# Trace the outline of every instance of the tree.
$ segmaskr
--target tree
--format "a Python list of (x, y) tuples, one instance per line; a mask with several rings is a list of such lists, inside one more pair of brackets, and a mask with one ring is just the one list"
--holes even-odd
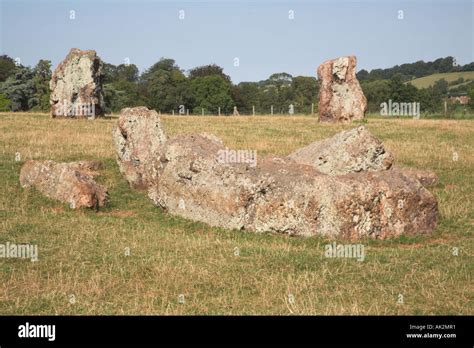
[(223, 68), (215, 64), (209, 64), (211, 65), (206, 65), (197, 67), (190, 70), (189, 73), (189, 78), (192, 79), (199, 77), (212, 76), (219, 76), (224, 79), (227, 83), (231, 84), (231, 78), (227, 75), (223, 73)]
[(440, 79), (435, 82), (433, 86), (433, 91), (441, 96), (443, 96), (447, 94), (448, 90), (448, 82), (444, 79)]
[(136, 65), (132, 64), (121, 64), (117, 66), (107, 63), (103, 63), (102, 69), (104, 76), (104, 84), (111, 83), (124, 80), (125, 81), (133, 82), (137, 82), (139, 77), (139, 71)]
[(190, 106), (188, 95), (188, 83), (186, 78), (173, 59), (168, 59), (162, 58), (144, 73), (141, 78), (141, 81), (146, 89), (149, 97), (148, 102), (148, 107), (158, 110), (168, 112), (172, 110), (177, 110), (183, 104), (185, 108)]
[(443, 110), (443, 103), (444, 97), (435, 91), (432, 86), (427, 88), (421, 89), (418, 92), (418, 99), (420, 103), (420, 110), (427, 112), (439, 112)]
[(403, 84), (401, 76), (397, 74), (393, 76), (390, 80), (388, 84), (390, 92), (389, 99), (395, 102), (405, 102), (403, 103), (411, 102), (415, 102), (417, 98), (417, 88), (410, 84)]
[(0, 82), (1, 82), (5, 81), (8, 77), (12, 75), (16, 68), (16, 65), (14, 60), (10, 57), (6, 55), (2, 55), (1, 57), (0, 55)]
[(402, 79), (402, 81), (407, 81), (416, 78), (430, 75), (436, 73), (441, 73), (459, 71), (472, 71), (473, 63), (462, 66), (455, 66), (453, 57), (449, 56), (444, 58), (440, 58), (432, 62), (416, 61), (418, 62), (399, 65), (386, 69), (373, 69), (367, 75), (366, 71), (362, 70), (356, 76), (361, 80), (372, 80), (370, 81), (385, 79), (391, 79), (393, 76), (398, 74)]
[(52, 75), (51, 68), (51, 62), (48, 60), (40, 60), (34, 69), (34, 75), (33, 79), (35, 90), (35, 96), (38, 109), (42, 111), (49, 111), (50, 107), (49, 98), (50, 100), (50, 92), (49, 83), (51, 79)]
[(111, 83), (117, 80), (117, 68), (115, 65), (107, 63), (104, 62), (102, 66), (102, 72), (104, 76), (103, 82), (104, 84)]
[(283, 72), (281, 73), (276, 73), (271, 75), (267, 80), (267, 84), (269, 84), (273, 85), (279, 90), (283, 87), (287, 87), (291, 86), (292, 80), (292, 75), (291, 75), (287, 73)]
[(234, 102), (231, 96), (231, 90), (229, 84), (222, 77), (214, 75), (215, 76), (196, 77), (191, 82), (191, 89), (193, 97), (194, 113), (201, 113), (202, 107), (206, 112), (217, 113), (219, 106), (222, 113), (229, 113), (233, 110)]
[(316, 102), (319, 88), (317, 80), (315, 77), (298, 76), (293, 78), (292, 82), (292, 86), (294, 93), (294, 103), (295, 107), (298, 112), (311, 113), (311, 104)]
[(145, 99), (140, 95), (139, 89), (139, 85), (135, 83), (124, 80), (121, 80), (116, 82), (104, 85), (104, 99), (107, 113), (120, 111), (122, 108), (138, 106), (147, 104)]
[(366, 97), (368, 102), (368, 112), (380, 112), (380, 105), (385, 102), (388, 102), (391, 97), (391, 90), (388, 80), (378, 80), (374, 81), (364, 81), (360, 84)]
[(360, 81), (367, 80), (369, 77), (369, 72), (367, 70), (363, 69), (359, 71), (356, 75), (357, 79)]
[(11, 111), (11, 102), (5, 94), (1, 93), (0, 94), (0, 112), (4, 112)]
[(34, 79), (35, 73), (30, 67), (17, 67), (12, 75), (8, 77), (6, 81), (1, 84), (0, 92), (6, 95), (11, 102), (11, 111), (26, 111), (32, 108), (38, 104), (38, 100), (35, 96), (35, 88)]
[(132, 64), (121, 64), (116, 67), (116, 80), (119, 81), (137, 82), (138, 80), (139, 75), (139, 71), (136, 65)]
[(470, 109), (474, 111), (474, 83), (470, 85), (470, 88), (467, 93), (468, 97), (470, 98), (469, 103), (468, 105)]
[(273, 85), (269, 85), (271, 86), (264, 87), (260, 87), (259, 100), (259, 105), (258, 109), (261, 110), (265, 110), (266, 112), (265, 113), (269, 112), (272, 106), (275, 113), (277, 112), (281, 112), (278, 99), (279, 98), (279, 94), (277, 88)]
[(275, 111), (281, 113), (285, 113), (289, 110), (289, 105), (293, 103), (294, 92), (291, 87), (293, 79), (292, 75), (284, 72), (272, 74), (263, 84), (263, 103), (262, 107), (267, 110), (270, 110), (271, 105), (273, 105)]
[(252, 114), (252, 107), (254, 106), (258, 109), (260, 109), (260, 95), (261, 93), (259, 88), (258, 83), (252, 82), (240, 82), (237, 87), (239, 91), (240, 100), (236, 101), (236, 106), (238, 107), (241, 114)]
[(147, 103), (147, 99), (139, 93), (142, 90), (138, 84), (139, 76), (139, 71), (135, 64), (121, 64), (117, 66), (108, 63), (104, 63), (103, 67), (104, 79), (104, 99), (106, 111), (107, 113), (120, 111), (123, 108), (128, 106), (130, 107), (148, 104)]

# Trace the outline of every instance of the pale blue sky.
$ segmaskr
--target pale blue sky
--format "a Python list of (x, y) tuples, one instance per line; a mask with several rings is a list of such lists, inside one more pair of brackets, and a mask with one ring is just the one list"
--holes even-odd
[[(232, 0), (228, 1), (88, 0), (0, 0), (0, 53), (20, 58), (22, 64), (33, 66), (40, 59), (50, 59), (55, 67), (65, 56), (71, 47), (96, 50), (104, 61), (115, 64), (123, 63), (127, 57), (142, 71), (162, 57), (174, 58), (181, 68), (186, 70), (200, 65), (215, 63), (221, 66), (234, 82), (263, 80), (273, 73), (285, 71), (293, 75), (315, 76), (315, 68), (325, 60), (354, 53), (358, 58), (358, 69), (384, 68), (420, 60), (432, 60), (450, 55), (455, 57), (461, 65), (474, 61), (473, 21), (474, 13), (474, 1), (460, 0), (423, 1), (419, 0), (399, 1), (324, 1)], [(404, 10), (404, 20), (397, 19), (399, 10)], [(184, 10), (185, 20), (179, 20), (179, 10)], [(239, 57), (240, 66), (234, 67), (234, 57)], [(294, 20), (289, 19), (289, 10), (294, 10)], [(70, 19), (70, 10), (75, 11), (75, 19)]]

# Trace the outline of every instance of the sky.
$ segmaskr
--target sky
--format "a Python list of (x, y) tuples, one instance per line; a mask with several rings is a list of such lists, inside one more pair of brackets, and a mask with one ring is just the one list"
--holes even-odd
[(442, 57), (453, 56), (460, 65), (474, 61), (474, 0), (411, 0), (401, 1), (379, 0), (346, 1), (242, 0), (213, 1), (111, 0), (0, 0), (0, 52), (19, 59), (22, 65), (34, 66), (40, 58), (51, 60), (54, 67), (63, 59), (71, 48), (94, 49), (104, 61), (113, 64), (134, 63), (142, 72), (163, 57), (174, 59), (181, 69), (188, 70), (194, 67), (214, 63), (223, 67), (234, 83), (264, 80), (274, 73), (285, 72), (294, 75), (315, 76), (316, 67), (326, 60), (345, 55), (357, 55), (359, 69), (386, 68), (419, 60), (430, 61)]

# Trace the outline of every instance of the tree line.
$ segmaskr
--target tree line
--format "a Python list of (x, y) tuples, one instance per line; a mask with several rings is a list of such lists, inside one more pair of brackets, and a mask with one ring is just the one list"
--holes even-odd
[(397, 75), (403, 82), (437, 73), (461, 72), (464, 71), (474, 71), (474, 62), (462, 66), (457, 64), (456, 60), (451, 56), (437, 59), (431, 62), (418, 61), (414, 63), (408, 63), (385, 69), (374, 69), (369, 72), (364, 69), (360, 70), (356, 75), (359, 81), (388, 80)]
[(219, 110), (223, 114), (231, 114), (236, 106), (239, 113), (246, 114), (252, 113), (254, 107), (258, 112), (270, 113), (272, 105), (275, 113), (287, 113), (290, 104), (300, 113), (311, 113), (311, 104), (317, 99), (318, 89), (317, 79), (313, 77), (298, 76), (294, 77), (286, 73), (279, 73), (271, 75), (268, 79), (258, 82), (242, 82), (238, 84), (233, 84), (230, 77), (224, 73), (222, 68), (214, 64), (196, 67), (186, 72), (181, 69), (173, 59), (163, 58), (139, 75), (136, 65), (117, 65), (105, 64), (105, 99), (109, 111), (115, 112), (126, 106), (145, 105), (156, 110), (167, 113), (184, 111), (193, 114), (217, 114)]
[[(235, 106), (240, 114), (264, 113), (289, 114), (290, 104), (296, 113), (308, 114), (317, 110), (318, 94), (319, 86), (316, 78), (307, 76), (293, 76), (284, 72), (273, 74), (266, 79), (258, 82), (242, 82), (235, 85), (220, 66), (213, 64), (201, 66), (185, 71), (179, 67), (173, 59), (162, 58), (141, 74), (135, 64), (125, 64), (115, 65), (108, 63), (103, 63), (103, 72), (104, 100), (107, 113), (117, 113), (123, 108), (143, 105), (163, 113), (216, 114), (232, 114)], [(380, 112), (380, 104), (389, 100), (401, 102), (420, 102), (422, 111), (431, 112), (441, 112), (443, 108), (443, 101), (449, 93), (449, 84), (444, 80), (439, 80), (430, 88), (418, 89), (406, 81), (412, 78), (455, 69), (474, 69), (474, 63), (461, 67), (453, 65), (453, 57), (447, 57), (431, 62), (418, 62), (411, 64), (405, 64), (388, 69), (375, 69), (369, 72), (362, 70), (357, 73), (363, 90), (367, 98), (369, 112)], [(11, 57), (4, 55), (0, 57), (0, 111), (49, 111), (49, 81), (51, 77), (51, 61), (41, 59), (33, 68), (16, 63)], [(455, 91), (466, 93), (471, 96), (471, 107), (474, 111), (474, 81), (459, 85)]]
[(449, 104), (449, 110), (452, 111), (469, 109), (474, 112), (474, 81), (461, 85), (457, 88), (449, 89), (449, 84), (444, 78), (434, 82), (433, 86), (418, 89), (410, 83), (404, 83), (402, 77), (398, 75), (394, 75), (391, 79), (385, 80), (362, 81), (361, 85), (368, 102), (368, 112), (375, 113), (380, 111), (380, 104), (389, 100), (393, 102), (416, 102), (420, 103), (422, 112), (435, 113), (440, 113), (444, 112), (444, 102), (452, 93), (466, 94), (471, 98), (468, 107), (454, 104)]

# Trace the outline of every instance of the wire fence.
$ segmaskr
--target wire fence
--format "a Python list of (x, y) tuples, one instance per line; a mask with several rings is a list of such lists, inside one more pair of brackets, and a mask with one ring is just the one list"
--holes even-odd
[[(228, 109), (219, 107), (213, 110), (208, 110), (204, 108), (196, 108), (192, 110), (185, 108), (183, 104), (178, 108), (169, 112), (162, 112), (166, 115), (181, 116), (256, 116), (261, 115), (290, 116), (297, 115), (318, 116), (317, 104), (313, 103), (310, 105), (296, 106), (291, 104), (286, 108), (277, 108), (272, 105), (268, 107), (260, 107), (252, 106), (252, 109), (245, 108), (241, 112), (236, 105), (230, 112)], [(160, 110), (159, 112), (160, 116), (162, 113)]]

